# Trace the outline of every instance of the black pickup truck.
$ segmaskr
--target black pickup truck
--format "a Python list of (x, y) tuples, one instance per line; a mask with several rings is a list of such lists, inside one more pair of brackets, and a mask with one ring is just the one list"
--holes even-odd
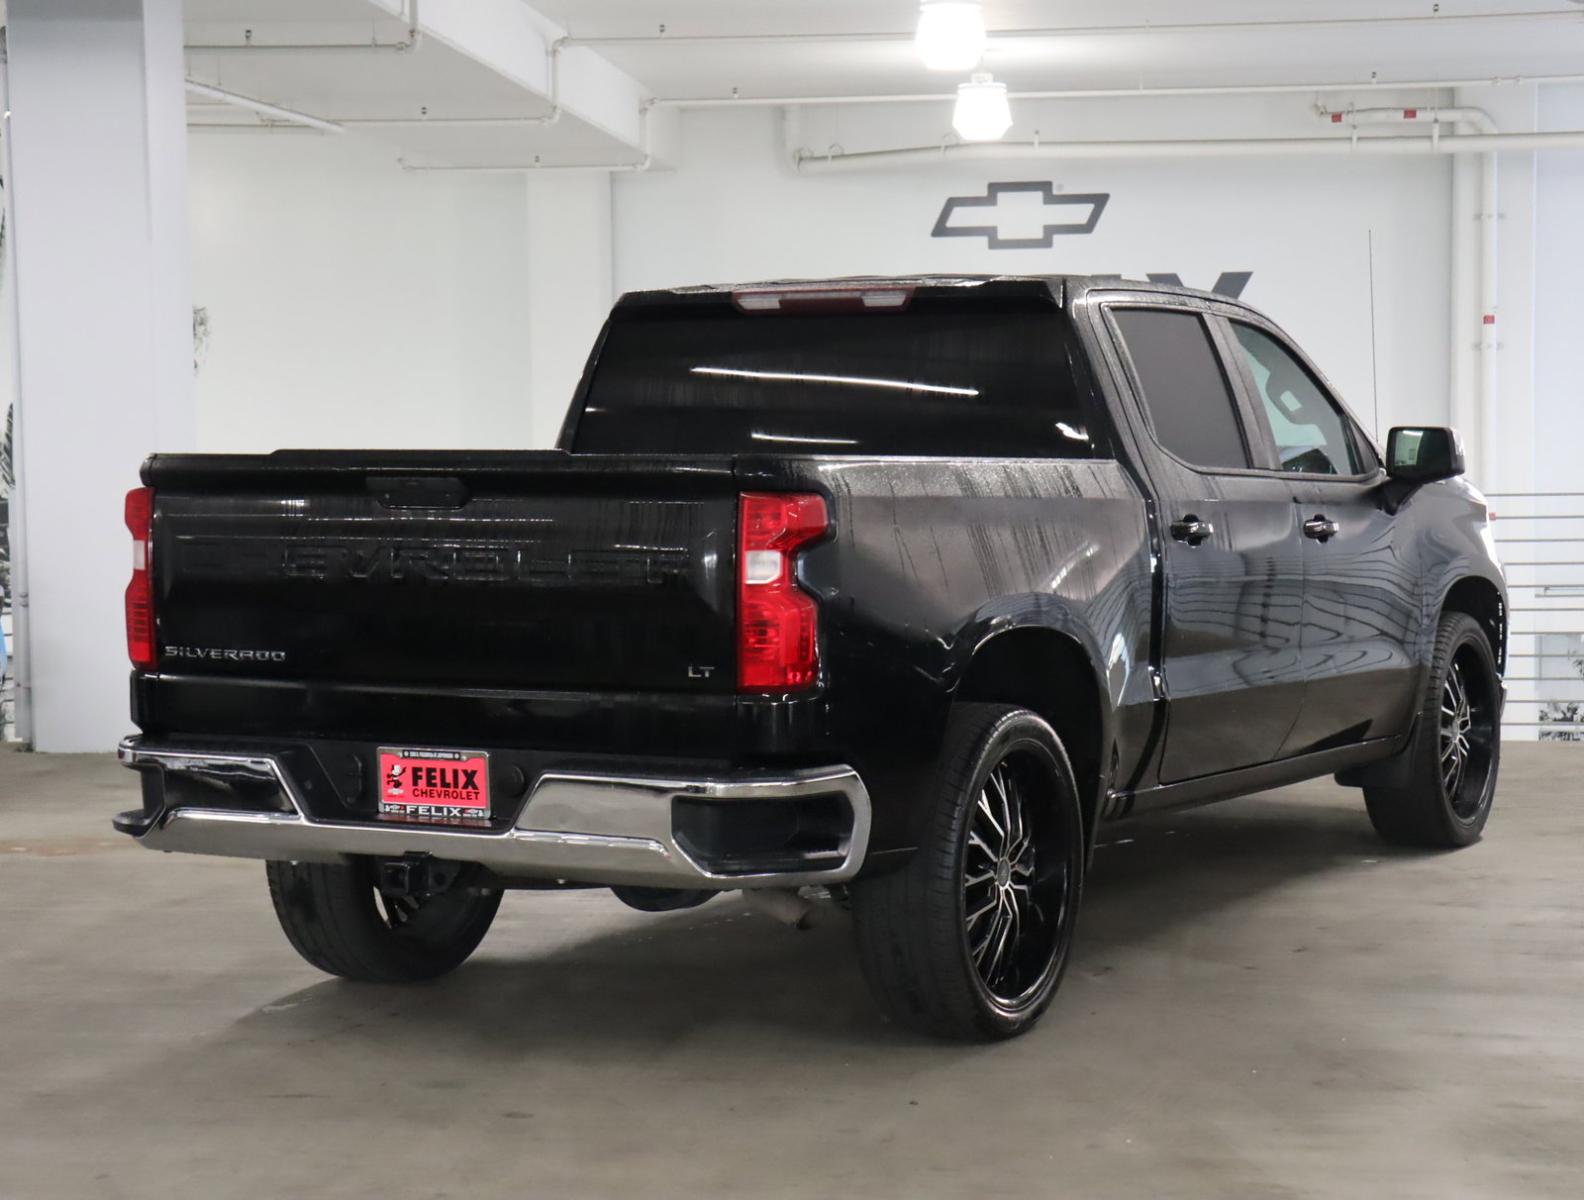
[(312, 965), (353, 980), (415, 981), (456, 968), (481, 941), (506, 890), (604, 885), (638, 909), (683, 908), (730, 888), (786, 905), (827, 896), (850, 906), (864, 971), (884, 1009), (907, 1026), (956, 1037), (999, 1038), (1027, 1029), (1049, 1004), (1067, 963), (1086, 869), (1101, 825), (1327, 774), (1361, 788), (1374, 827), (1391, 843), (1454, 848), (1481, 836), (1498, 771), (1507, 606), (1482, 496), (1464, 480), (1457, 436), (1445, 427), (1393, 428), (1383, 458), (1313, 365), (1274, 324), (1247, 306), (1209, 294), (1101, 278), (918, 277), (686, 288), (623, 296), (598, 339), (554, 451), (280, 452), (263, 456), (152, 456), (126, 506), (137, 554), (126, 601), (135, 735), (119, 753), (141, 775), (143, 803), (115, 823), (149, 849), (261, 858), (285, 934)]

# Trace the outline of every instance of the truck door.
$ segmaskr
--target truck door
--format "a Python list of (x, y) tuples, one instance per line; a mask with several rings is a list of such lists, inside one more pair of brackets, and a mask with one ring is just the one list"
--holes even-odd
[(1300, 635), (1302, 608), (1302, 537), (1290, 487), (1282, 477), (1253, 469), (1253, 439), (1226, 370), (1219, 326), (1195, 308), (1156, 301), (1153, 305), (1113, 303), (1106, 309), (1137, 401), (1127, 415), (1135, 423), (1162, 528), (1165, 610), (1161, 668), (1168, 709), (1160, 771), (1161, 782), (1173, 782), (1270, 761), (1276, 757), (1299, 714), (1303, 693)]
[(1420, 629), (1420, 578), (1413, 557), (1398, 544), (1396, 518), (1384, 510), (1380, 464), (1366, 440), (1312, 369), (1271, 329), (1244, 320), (1228, 320), (1228, 343), (1236, 348), (1261, 436), (1267, 436), (1274, 464), (1288, 479), (1298, 503), (1304, 570), (1302, 655), (1307, 686), (1301, 714), (1281, 751), (1285, 756), (1400, 732), (1413, 706), (1417, 678), (1412, 647)]

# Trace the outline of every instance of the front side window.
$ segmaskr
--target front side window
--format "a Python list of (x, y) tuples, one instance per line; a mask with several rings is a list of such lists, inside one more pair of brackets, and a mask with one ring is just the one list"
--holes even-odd
[(1191, 465), (1208, 468), (1248, 468), (1250, 461), (1234, 400), (1203, 319), (1196, 313), (1150, 309), (1117, 309), (1112, 311), (1130, 356), (1156, 438), (1165, 449)]
[(1343, 413), (1306, 370), (1285, 348), (1264, 332), (1252, 326), (1233, 321), (1232, 326), (1259, 395), (1268, 420), (1282, 471), (1353, 476), (1362, 472), (1358, 453)]

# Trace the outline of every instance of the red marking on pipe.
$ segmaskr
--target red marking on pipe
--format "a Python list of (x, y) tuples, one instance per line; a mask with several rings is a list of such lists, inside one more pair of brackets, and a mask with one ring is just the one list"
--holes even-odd
[(1330, 119), (1332, 123), (1337, 124), (1341, 123), (1343, 118), (1343, 114), (1339, 112), (1330, 113)]
[(1411, 120), (1417, 119), (1418, 111), (1416, 108), (1405, 108), (1403, 111), (1403, 115), (1404, 119)]
[(1483, 315), (1482, 322), (1485, 325), (1494, 325), (1496, 322), (1495, 314), (1487, 313)]

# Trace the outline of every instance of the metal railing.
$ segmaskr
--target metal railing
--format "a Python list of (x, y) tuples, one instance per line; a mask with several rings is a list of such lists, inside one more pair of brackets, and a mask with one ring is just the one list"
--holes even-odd
[(15, 736), (15, 702), (16, 684), (14, 660), (10, 638), (12, 619), (8, 604), (0, 598), (0, 641), (8, 653), (0, 654), (0, 743), (13, 740)]
[(1509, 603), (1508, 699), (1503, 731), (1512, 738), (1584, 742), (1584, 492), (1488, 493), (1496, 543), (1508, 579)]

